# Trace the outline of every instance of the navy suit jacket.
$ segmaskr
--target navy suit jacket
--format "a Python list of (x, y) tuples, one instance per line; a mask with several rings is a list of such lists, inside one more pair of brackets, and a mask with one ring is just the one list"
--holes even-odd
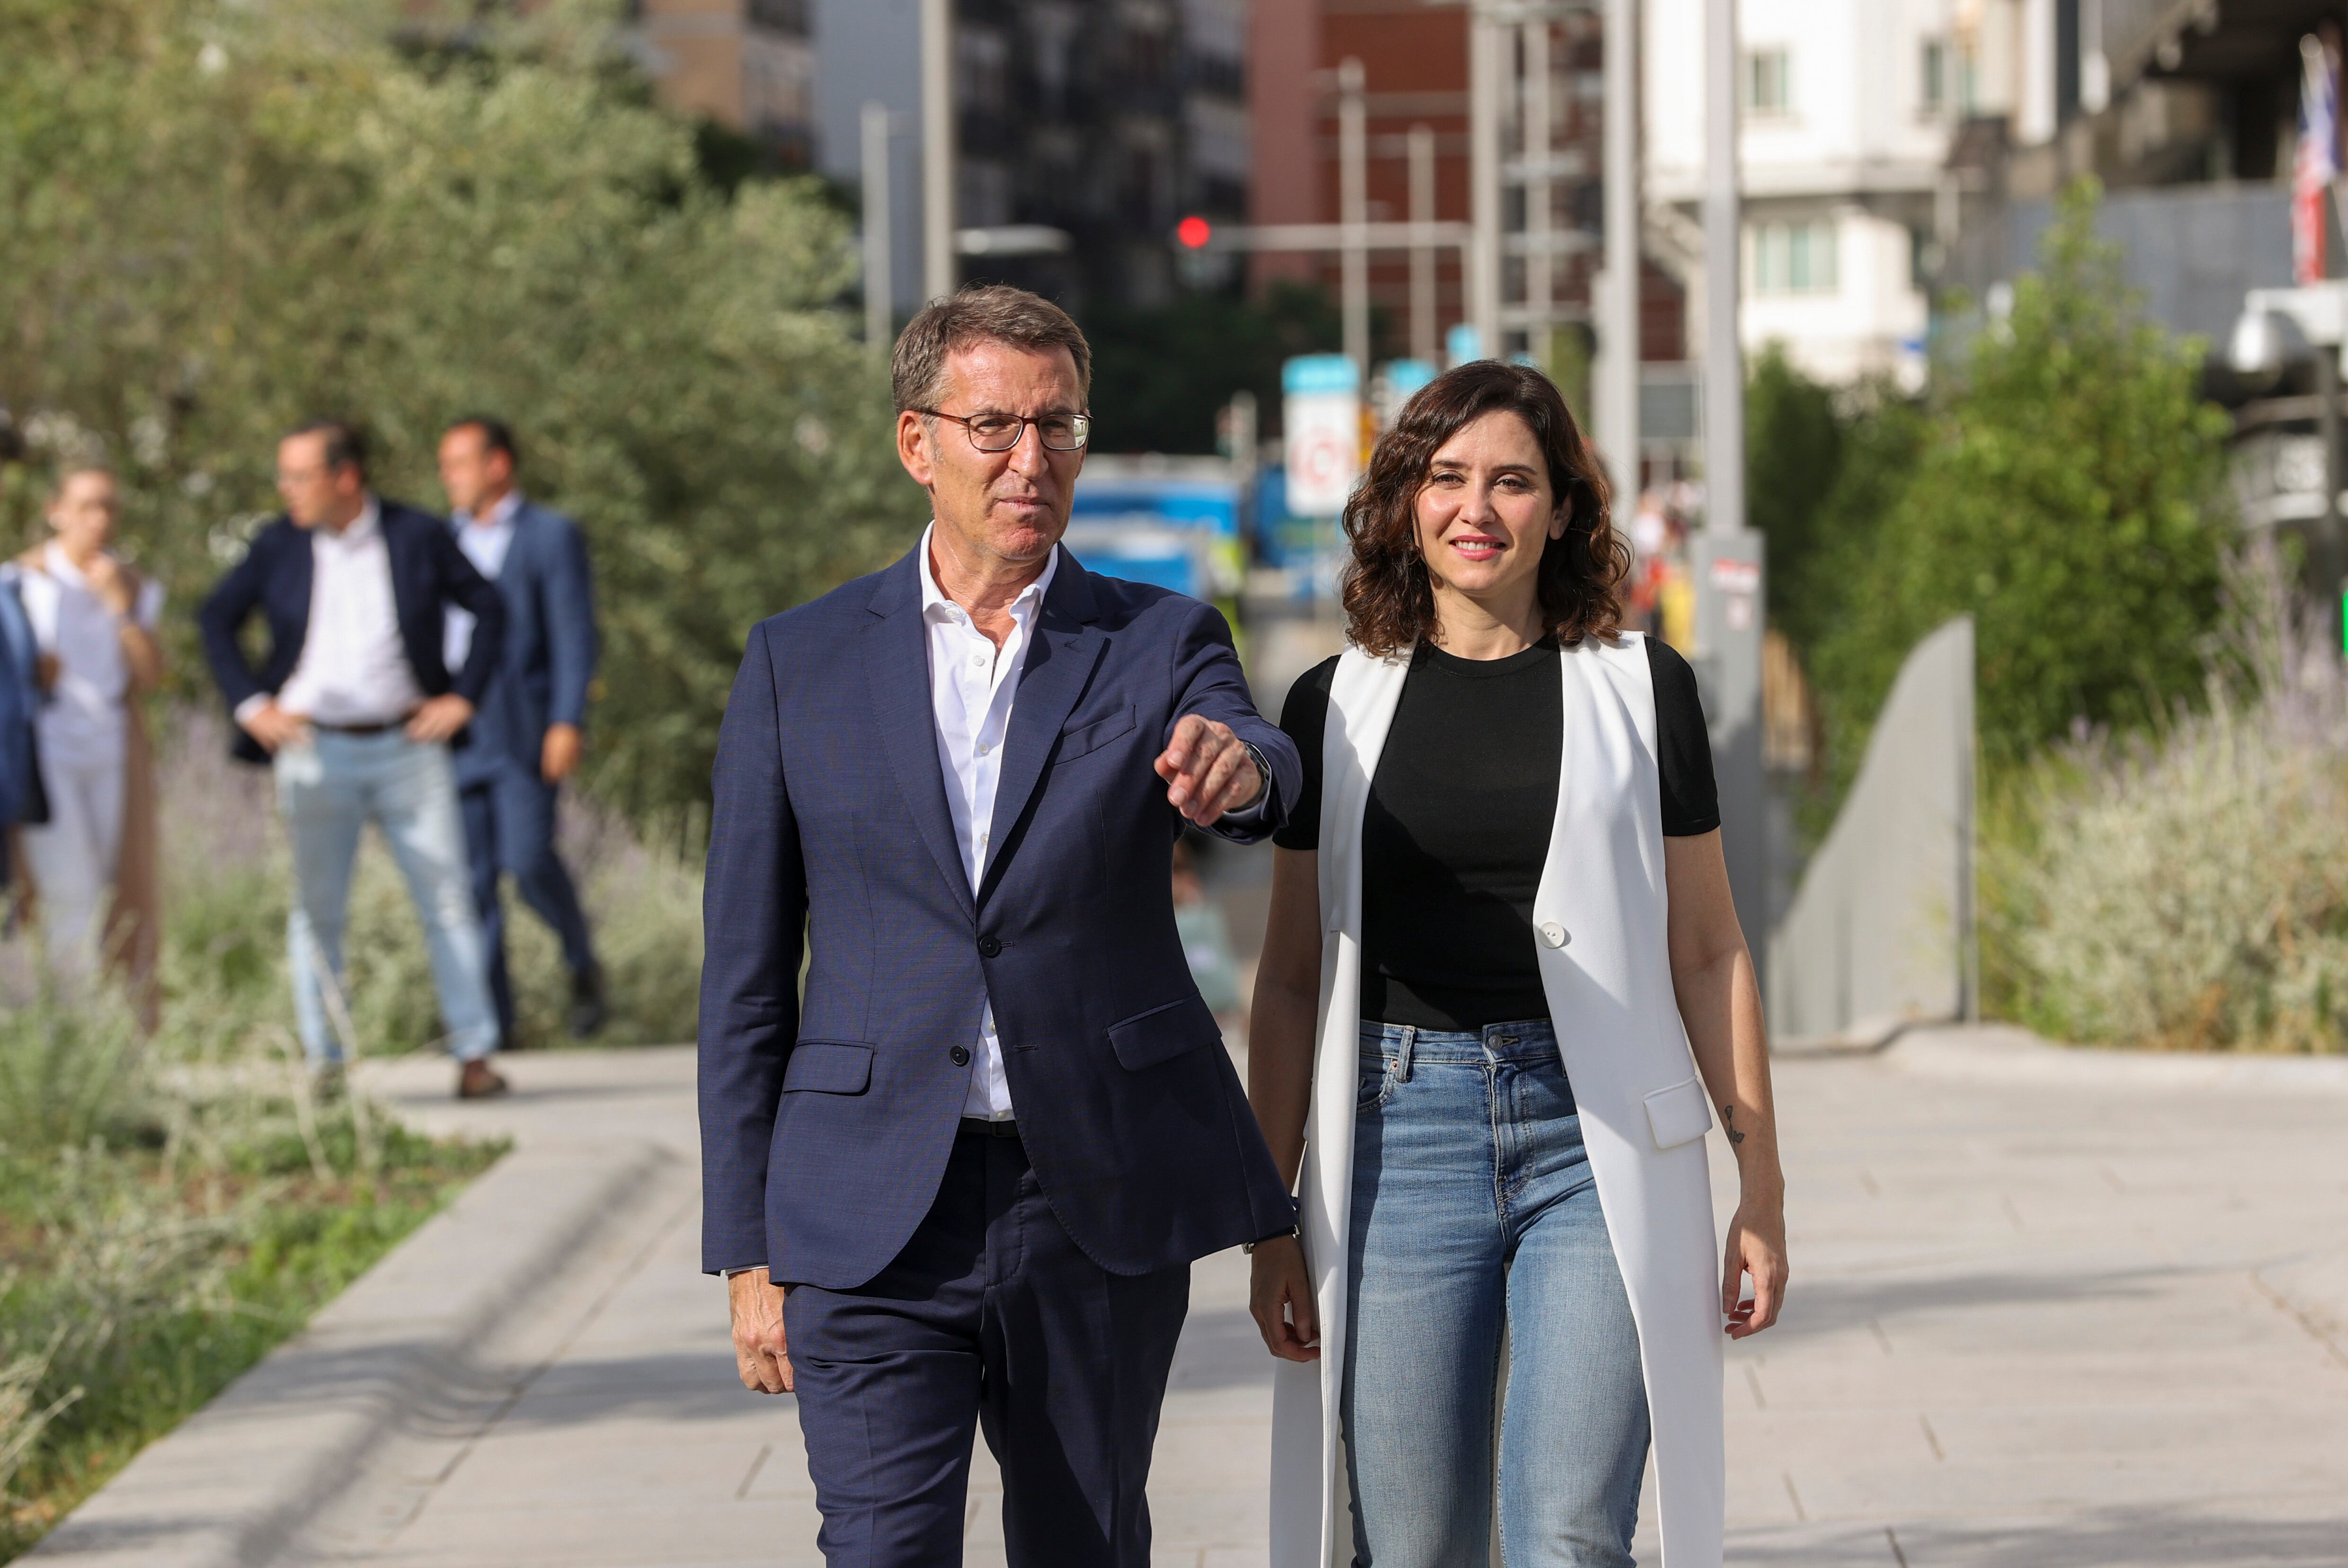
[(1200, 601), (1087, 572), (1064, 551), (1036, 622), (1004, 743), (986, 872), (974, 899), (952, 827), (937, 741), (915, 556), (755, 627), (725, 716), (715, 769), (699, 1035), (706, 1270), (767, 1265), (775, 1280), (850, 1289), (873, 1277), (905, 1244), (936, 1196), (973, 1074), (983, 1010), (991, 997), (1022, 1139), (1053, 1211), (1084, 1253), (1115, 1274), (1143, 1274), (1288, 1229), (1295, 1215), (1176, 934), (1169, 861), (1180, 821), (1151, 765), (1185, 714), (1220, 720), (1258, 748), (1272, 776), (1272, 799), (1248, 838), (1276, 828), (1302, 786), (1295, 748), (1253, 708), (1222, 617)]
[(584, 539), (572, 519), (526, 500), (514, 512), (514, 534), (495, 583), (508, 612), (501, 657), (471, 726), (473, 744), (457, 756), (458, 777), (466, 784), (486, 781), (503, 765), (518, 765), (531, 779), (540, 777), (544, 734), (556, 722), (582, 726), (599, 648), (592, 583)]
[[(378, 499), (379, 517), (389, 562), (399, 635), (417, 686), (427, 697), (452, 692), (479, 706), (499, 659), (507, 618), (501, 596), (461, 552), (442, 519), (396, 501)], [(311, 532), (281, 514), (255, 536), (245, 557), (223, 577), (197, 613), (208, 663), (230, 710), (257, 693), (274, 696), (293, 674), (305, 641), (311, 608), (314, 560)], [(478, 623), (465, 666), (452, 675), (444, 665), (445, 604), (453, 602), (475, 614)], [(258, 668), (248, 661), (237, 640), (242, 625), (257, 609), (263, 615), (271, 641)], [(232, 755), (255, 764), (268, 761), (267, 753), (241, 727), (232, 725)], [(453, 745), (468, 743), (461, 731)]]

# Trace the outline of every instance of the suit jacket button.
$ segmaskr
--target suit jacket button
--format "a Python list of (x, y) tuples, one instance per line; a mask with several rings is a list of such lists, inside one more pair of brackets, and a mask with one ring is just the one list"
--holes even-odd
[(954, 1046), (950, 1052), (950, 1059), (955, 1067), (963, 1067), (968, 1065), (971, 1059), (971, 1054), (967, 1047), (961, 1046)]
[(980, 937), (977, 945), (978, 951), (983, 957), (991, 958), (997, 956), (1002, 950), (1002, 944), (998, 939), (991, 935)]
[(1540, 924), (1540, 934), (1543, 944), (1552, 948), (1560, 948), (1567, 944), (1568, 934), (1562, 925), (1552, 921)]

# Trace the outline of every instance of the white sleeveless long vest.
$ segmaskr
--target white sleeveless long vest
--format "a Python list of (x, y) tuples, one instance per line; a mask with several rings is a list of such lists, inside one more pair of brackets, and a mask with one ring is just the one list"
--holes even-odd
[[(1639, 1333), (1653, 1430), (1664, 1568), (1720, 1568), (1725, 1495), (1723, 1316), (1705, 1147), (1711, 1110), (1677, 1009), (1669, 969), (1654, 696), (1647, 653), (1635, 633), (1606, 644), (1591, 638), (1563, 653), (1563, 746), (1554, 828), (1533, 911), (1540, 969), (1601, 1203)], [(1276, 1371), (1271, 1501), (1272, 1568), (1344, 1568), (1351, 1554), (1351, 1514), (1338, 1463), (1358, 1047), (1362, 822), (1366, 798), (1408, 669), (1408, 654), (1379, 660), (1349, 647), (1335, 670), (1326, 725), (1318, 872), (1323, 941), (1316, 1053), (1300, 1195), (1303, 1243), (1319, 1302), (1321, 1357), (1315, 1364), (1279, 1363)]]

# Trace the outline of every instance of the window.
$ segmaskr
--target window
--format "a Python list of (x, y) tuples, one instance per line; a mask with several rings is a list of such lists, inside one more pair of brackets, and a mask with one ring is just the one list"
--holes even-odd
[(1947, 111), (1951, 96), (1949, 47), (1943, 39), (1926, 39), (1921, 46), (1920, 70), (1920, 99), (1921, 113), (1926, 118), (1938, 118)]
[(1787, 50), (1781, 47), (1751, 51), (1745, 57), (1743, 77), (1744, 108), (1748, 114), (1758, 118), (1781, 117), (1791, 112), (1789, 57)]
[(1832, 294), (1838, 287), (1837, 230), (1830, 221), (1796, 222), (1771, 222), (1756, 225), (1752, 232), (1754, 293), (1756, 296)]

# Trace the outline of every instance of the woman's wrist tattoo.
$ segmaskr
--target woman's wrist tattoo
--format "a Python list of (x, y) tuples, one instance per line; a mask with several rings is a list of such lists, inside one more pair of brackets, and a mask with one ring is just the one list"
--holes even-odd
[(1724, 1105), (1721, 1109), (1722, 1112), (1724, 1130), (1732, 1144), (1741, 1144), (1746, 1134), (1735, 1129), (1733, 1125), (1734, 1105)]

